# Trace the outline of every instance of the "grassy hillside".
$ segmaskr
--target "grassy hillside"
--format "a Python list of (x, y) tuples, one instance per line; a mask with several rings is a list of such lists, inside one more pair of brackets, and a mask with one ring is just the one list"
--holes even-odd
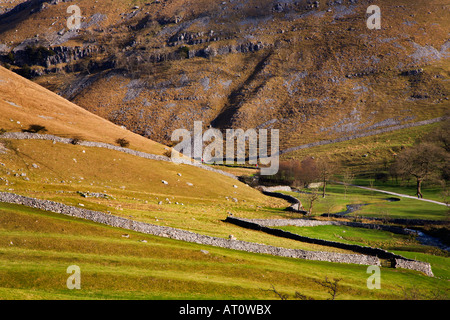
[(116, 144), (117, 139), (124, 138), (130, 142), (130, 148), (155, 154), (162, 154), (166, 151), (164, 146), (160, 144), (133, 133), (87, 111), (52, 92), (0, 66), (0, 111), (3, 115), (0, 119), (0, 127), (6, 131), (17, 132), (29, 129), (30, 125), (38, 125), (46, 128), (41, 133), (51, 134), (69, 138), (78, 138), (84, 140)]
[(436, 123), (418, 127), (402, 129), (393, 132), (389, 132), (351, 140), (297, 150), (292, 152), (281, 155), (283, 160), (296, 159), (304, 159), (308, 157), (321, 158), (326, 158), (346, 168), (350, 168), (355, 174), (373, 178), (374, 172), (379, 171), (386, 171), (399, 152), (404, 148), (410, 147), (427, 134), (440, 126), (440, 123)]
[[(8, 63), (18, 73), (29, 63), (36, 82), (66, 97), (84, 108), (140, 134), (159, 142), (169, 143), (171, 132), (179, 128), (191, 129), (194, 120), (203, 121), (205, 128), (209, 125), (225, 128), (276, 128), (281, 130), (282, 149), (320, 140), (348, 136), (377, 128), (383, 128), (440, 117), (449, 106), (449, 58), (448, 46), (449, 8), (440, 1), (398, 1), (384, 0), (377, 3), (382, 11), (382, 30), (369, 30), (366, 25), (368, 1), (343, 1), (341, 5), (323, 2), (316, 8), (310, 8), (305, 1), (237, 1), (231, 2), (198, 0), (138, 1), (98, 1), (94, 7), (88, 0), (76, 2), (83, 14), (82, 27), (78, 33), (70, 33), (65, 25), (68, 17), (66, 3), (50, 4), (32, 13), (30, 7), (2, 19), (0, 25), (0, 42), (15, 52)], [(55, 54), (42, 61), (24, 61), (17, 50), (28, 43), (53, 50)], [(91, 50), (81, 55), (74, 51), (76, 46)], [(68, 49), (68, 54), (60, 53), (59, 46)]]
[[(416, 272), (402, 270), (382, 269), (382, 290), (369, 290), (366, 286), (366, 267), (362, 266), (306, 261), (246, 253), (192, 244), (129, 232), (129, 238), (123, 238), (123, 231), (88, 222), (13, 205), (1, 205), (0, 226), (0, 291), (2, 299), (278, 299), (271, 290), (272, 285), (279, 291), (292, 296), (297, 291), (311, 298), (328, 299), (330, 294), (314, 280), (322, 280), (327, 276), (331, 278), (342, 278), (337, 299), (404, 299), (414, 290), (416, 297), (425, 298), (444, 297), (448, 286), (441, 279), (425, 277)], [(65, 270), (71, 265), (79, 265), (81, 272), (81, 290), (69, 290), (65, 287), (68, 275)]]
[[(222, 221), (230, 213), (248, 218), (287, 217), (296, 216), (283, 210), (289, 205), (285, 201), (264, 196), (260, 192), (226, 176), (187, 166), (139, 158), (109, 150), (77, 146), (53, 144), (46, 141), (11, 141), (7, 155), (0, 155), (0, 159), (4, 166), (0, 168), (3, 181), (1, 190), (101, 211), (149, 223), (179, 228), (208, 235), (226, 238), (231, 234), (241, 240), (252, 241), (286, 247), (292, 247), (310, 250), (336, 251), (331, 248), (300, 243), (293, 241), (285, 241), (256, 232), (229, 225)], [(99, 197), (89, 196), (90, 192), (103, 195)], [(162, 180), (168, 181), (167, 185), (162, 184)], [(39, 167), (34, 169), (33, 163)]]

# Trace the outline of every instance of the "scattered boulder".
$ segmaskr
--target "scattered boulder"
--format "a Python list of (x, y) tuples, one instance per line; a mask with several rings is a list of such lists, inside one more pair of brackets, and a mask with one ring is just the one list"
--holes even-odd
[(401, 75), (406, 76), (414, 76), (422, 73), (425, 71), (421, 68), (419, 69), (415, 69), (402, 72)]

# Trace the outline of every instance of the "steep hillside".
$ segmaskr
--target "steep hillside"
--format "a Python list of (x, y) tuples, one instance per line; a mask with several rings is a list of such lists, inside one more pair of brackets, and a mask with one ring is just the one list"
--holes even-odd
[(0, 111), (2, 115), (0, 119), (0, 126), (3, 130), (16, 132), (25, 131), (39, 131), (43, 133), (56, 135), (62, 137), (115, 144), (117, 139), (125, 139), (130, 142), (129, 147), (138, 150), (155, 154), (162, 154), (166, 152), (165, 146), (131, 132), (87, 111), (52, 92), (0, 66)]
[[(0, 109), (2, 113), (0, 126), (7, 135), (0, 135), (0, 192), (9, 192), (41, 199), (45, 199), (105, 212), (146, 222), (175, 227), (226, 238), (230, 233), (252, 241), (256, 239), (265, 242), (277, 241), (254, 235), (222, 221), (230, 213), (251, 217), (284, 217), (292, 215), (282, 210), (289, 204), (285, 201), (271, 198), (229, 176), (194, 166), (174, 164), (168, 159), (158, 160), (158, 152), (166, 152), (166, 147), (117, 126), (87, 111), (30, 81), (0, 67)], [(82, 140), (115, 144), (116, 137), (123, 137), (129, 140), (131, 147), (155, 155), (148, 158), (116, 149), (106, 148), (99, 144), (85, 144)], [(36, 139), (26, 139), (20, 131), (31, 131), (30, 127), (42, 129)], [(61, 137), (82, 139), (77, 143), (66, 142)]]
[(396, 1), (384, 0), (377, 3), (382, 12), (381, 30), (369, 30), (366, 25), (370, 2), (362, 0), (317, 2), (307, 1), (200, 1), (196, 0), (138, 1), (97, 1), (94, 6), (90, 1), (76, 1), (82, 12), (81, 29), (77, 32), (67, 30), (66, 21), (71, 14), (66, 12), (70, 2), (40, 1), (11, 10), (0, 19), (0, 39), (4, 53), (3, 59), (10, 67), (94, 113), (156, 141), (168, 143), (173, 130), (180, 128), (192, 129), (194, 119), (203, 121), (205, 127), (210, 125), (221, 128), (276, 128), (281, 130), (282, 150), (318, 140), (348, 136), (366, 131), (437, 118), (449, 107), (449, 45), (448, 36), (450, 7), (440, 1)]

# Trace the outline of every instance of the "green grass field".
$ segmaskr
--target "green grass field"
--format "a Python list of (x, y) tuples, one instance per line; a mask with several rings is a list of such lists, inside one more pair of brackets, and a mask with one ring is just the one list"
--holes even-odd
[[(291, 295), (296, 291), (314, 299), (328, 299), (328, 292), (314, 281), (329, 278), (342, 278), (337, 299), (403, 299), (407, 290), (419, 290), (421, 300), (438, 295), (443, 298), (449, 282), (425, 276), (417, 272), (382, 268), (382, 288), (378, 290), (368, 290), (366, 284), (366, 266), (339, 264), (283, 258), (198, 245), (121, 230), (82, 220), (15, 205), (1, 205), (0, 214), (0, 298), (5, 299), (278, 299), (270, 290), (272, 285), (279, 291)], [(67, 268), (72, 265), (80, 266), (81, 273), (81, 290), (69, 290), (66, 286)], [(128, 238), (121, 237), (125, 233), (129, 234)], [(208, 250), (206, 254), (200, 250)]]
[(356, 228), (345, 226), (341, 226), (325, 225), (327, 226), (305, 227), (297, 227), (293, 226), (279, 227), (280, 229), (304, 236), (338, 242), (380, 248), (403, 255), (404, 252), (406, 257), (431, 263), (433, 271), (438, 273), (435, 275), (448, 280), (450, 279), (450, 264), (449, 253), (443, 250), (440, 250), (434, 247), (421, 245), (415, 236), (395, 234), (391, 232), (361, 228)]
[[(346, 205), (353, 204), (367, 204), (358, 210), (352, 213), (348, 214), (348, 216), (391, 218), (443, 220), (448, 219), (448, 208), (442, 205), (421, 201), (416, 199), (404, 198), (398, 198), (401, 200), (391, 202), (387, 200), (391, 195), (350, 186), (346, 188), (342, 185), (336, 184), (328, 184), (326, 190), (327, 196), (324, 198), (320, 197), (314, 204), (313, 211), (313, 215), (320, 215), (324, 213), (338, 213), (346, 211)], [(303, 204), (305, 209), (309, 210), (308, 194), (303, 193), (291, 192), (290, 195), (293, 195), (300, 199)], [(431, 198), (437, 198), (438, 188), (427, 188), (424, 192), (426, 199), (429, 194)], [(381, 190), (392, 191), (399, 193), (405, 192), (407, 194), (408, 189), (384, 188)], [(307, 192), (319, 192), (321, 195), (321, 190), (304, 190)]]
[[(448, 270), (447, 258), (431, 255), (423, 250), (410, 251), (414, 243), (404, 243), (405, 239), (396, 239), (401, 242), (395, 249), (431, 262), (439, 277), (431, 278), (417, 272), (400, 269), (382, 268), (382, 290), (367, 290), (367, 266), (350, 265), (293, 259), (241, 252), (166, 239), (113, 228), (82, 220), (14, 205), (0, 204), (0, 297), (4, 299), (277, 299), (271, 287), (291, 296), (297, 291), (313, 299), (328, 299), (328, 293), (315, 280), (342, 278), (338, 299), (404, 299), (409, 291), (419, 289), (418, 298), (446, 297)], [(4, 178), (0, 190), (100, 211), (149, 223), (179, 228), (208, 235), (226, 238), (231, 234), (240, 240), (313, 251), (319, 250), (352, 253), (344, 250), (285, 239), (228, 224), (223, 221), (229, 213), (243, 218), (294, 218), (300, 215), (283, 210), (289, 205), (285, 201), (264, 196), (260, 192), (227, 177), (189, 167), (143, 159), (109, 150), (51, 143), (47, 141), (11, 141), (7, 146), (9, 151), (1, 156), (0, 177)], [(346, 193), (342, 185), (330, 185), (327, 191), (328, 197), (315, 203), (314, 214), (344, 211), (347, 203), (371, 202), (358, 215), (365, 210), (367, 215), (412, 217), (417, 216), (443, 220), (446, 216), (445, 207), (437, 206), (411, 199), (394, 203), (386, 202), (385, 195), (350, 187)], [(70, 290), (66, 288), (67, 268), (72, 264), (81, 267), (82, 290)], [(78, 191), (105, 193), (109, 198), (83, 197)], [(306, 205), (306, 194), (292, 193), (299, 196)], [(375, 243), (377, 239), (369, 237), (367, 241)], [(162, 184), (161, 179), (167, 180), (169, 185)], [(186, 182), (192, 182), (194, 187), (187, 186)], [(231, 201), (235, 196), (239, 202)], [(130, 238), (121, 237), (126, 233)]]

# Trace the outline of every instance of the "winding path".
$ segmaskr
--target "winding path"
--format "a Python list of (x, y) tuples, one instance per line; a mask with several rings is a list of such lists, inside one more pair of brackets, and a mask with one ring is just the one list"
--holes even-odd
[[(372, 191), (383, 193), (400, 197), (413, 199), (417, 200), (424, 201), (440, 205), (446, 206), (448, 207), (449, 205), (445, 203), (433, 200), (421, 198), (418, 198), (413, 196), (397, 193), (389, 191), (383, 190), (367, 187), (350, 184), (347, 184), (347, 185), (367, 190)], [(345, 183), (336, 181), (333, 181), (333, 183), (342, 184), (340, 185), (345, 185)]]

